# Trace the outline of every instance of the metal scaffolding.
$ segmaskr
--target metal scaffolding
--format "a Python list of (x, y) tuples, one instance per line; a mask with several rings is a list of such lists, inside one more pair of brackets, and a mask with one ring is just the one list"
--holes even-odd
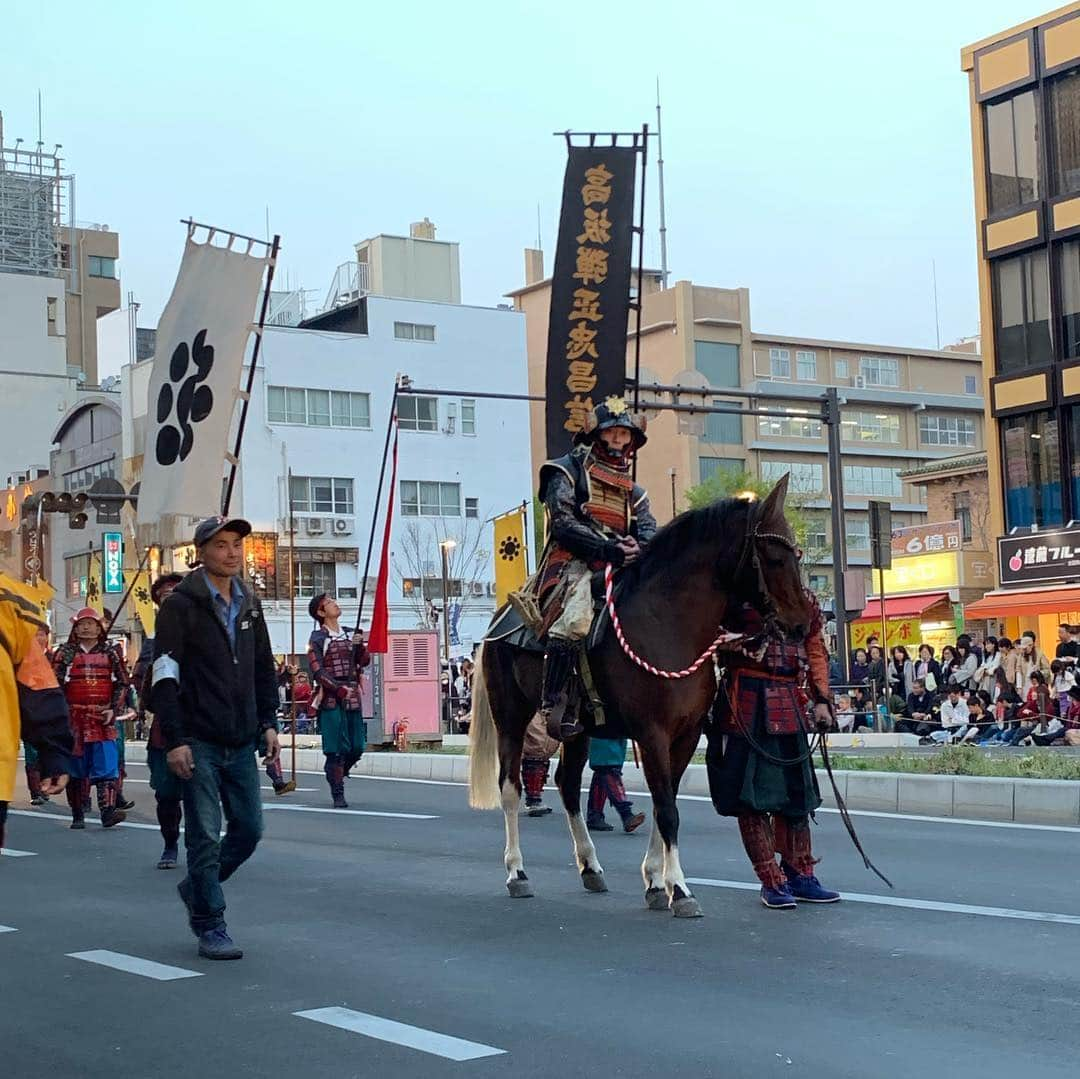
[(66, 269), (65, 252), (72, 250), (74, 235), (74, 200), (73, 177), (62, 173), (61, 160), (56, 151), (46, 153), (40, 140), (31, 148), (24, 148), (19, 138), (10, 146), (4, 140), (3, 117), (0, 113), (0, 271), (61, 277)]

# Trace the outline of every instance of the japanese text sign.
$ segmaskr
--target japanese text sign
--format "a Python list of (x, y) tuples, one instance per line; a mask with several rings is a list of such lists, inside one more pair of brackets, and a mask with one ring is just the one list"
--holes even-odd
[(124, 587), (122, 563), (123, 559), (122, 534), (110, 532), (104, 534), (103, 540), (104, 548), (104, 594), (117, 594), (123, 592)]
[(1080, 577), (1080, 529), (1041, 530), (1037, 532), (1005, 536), (998, 539), (999, 579), (1002, 586), (1017, 585)]
[(549, 458), (564, 455), (573, 436), (583, 429), (589, 411), (610, 396), (622, 397), (626, 379), (626, 339), (628, 320), (634, 197), (637, 151), (629, 147), (570, 147), (565, 175), (558, 237), (552, 278), (546, 378), (546, 447)]
[(928, 553), (960, 551), (962, 546), (960, 521), (956, 520), (937, 524), (921, 524), (909, 527), (893, 529), (891, 535), (891, 546), (893, 558), (904, 558)]

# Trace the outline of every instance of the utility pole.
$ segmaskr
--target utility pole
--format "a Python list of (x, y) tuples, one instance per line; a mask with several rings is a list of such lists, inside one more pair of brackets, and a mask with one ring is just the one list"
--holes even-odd
[(847, 568), (841, 449), (841, 412), (837, 387), (828, 387), (825, 394), (823, 417), (827, 431), (827, 442), (829, 465), (829, 486), (830, 490), (834, 581), (834, 612), (836, 624), (837, 652), (845, 682), (849, 677), (850, 650), (848, 645), (845, 574)]

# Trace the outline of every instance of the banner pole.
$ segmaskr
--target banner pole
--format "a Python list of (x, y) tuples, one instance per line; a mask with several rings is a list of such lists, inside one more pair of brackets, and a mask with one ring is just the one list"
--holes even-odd
[(293, 668), (289, 673), (290, 683), (291, 747), (292, 766), (291, 771), (291, 779), (296, 782), (296, 730), (297, 724), (295, 691), (296, 679), (296, 647), (295, 604), (296, 594), (295, 571), (295, 524), (292, 491), (292, 471), (290, 466), (287, 470), (286, 479), (290, 545), (289, 550), (290, 600), (290, 662), (286, 667)]
[(396, 413), (396, 406), (399, 390), (399, 382), (396, 376), (388, 421), (372, 519), (362, 581), (360, 582), (359, 603), (354, 630), (359, 630), (364, 605), (372, 552), (377, 530), (378, 515), (381, 502), (387, 461)]
[(238, 426), (237, 433), (230, 470), (222, 505), (222, 516), (228, 515), (235, 483), (241, 448), (255, 375), (269, 303), (273, 278), (280, 245), (280, 236), (275, 234), (272, 241), (268, 264), (267, 274), (260, 311), (259, 319)]

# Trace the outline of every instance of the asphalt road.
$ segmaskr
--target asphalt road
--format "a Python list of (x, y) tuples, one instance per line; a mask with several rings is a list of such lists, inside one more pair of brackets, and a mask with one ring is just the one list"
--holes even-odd
[(966, 1079), (1075, 1076), (1080, 1035), (1075, 1024), (1080, 941), (1076, 880), (1080, 830), (856, 816), (863, 843), (896, 886), (892, 893), (861, 866), (835, 814), (822, 814), (816, 834), (822, 881), (861, 898), (786, 914), (760, 907), (732, 821), (719, 820), (702, 800), (683, 800), (682, 861), (705, 910), (706, 918), (688, 921), (644, 909), (638, 868), (647, 837), (611, 833), (596, 837), (611, 892), (589, 895), (579, 885), (562, 816), (522, 820), (523, 850), (537, 898), (511, 901), (503, 886), (501, 814), (470, 811), (461, 786), (398, 780), (352, 779), (347, 792), (353, 809), (387, 816), (332, 813), (321, 775), (301, 775), (301, 791), (281, 800), (266, 792), (267, 811), (267, 835), (255, 856), (226, 887), (229, 927), (246, 954), (242, 962), (212, 963), (198, 958), (174, 889), (181, 872), (154, 869), (160, 848), (148, 786), (132, 781), (134, 827), (70, 832), (58, 806), (31, 811), (20, 791), (6, 841), (31, 856), (0, 858), (0, 930), (0, 1022), (0, 1075), (13, 1079), (51, 1074), (129, 1079), (183, 1077), (665, 1076)]

